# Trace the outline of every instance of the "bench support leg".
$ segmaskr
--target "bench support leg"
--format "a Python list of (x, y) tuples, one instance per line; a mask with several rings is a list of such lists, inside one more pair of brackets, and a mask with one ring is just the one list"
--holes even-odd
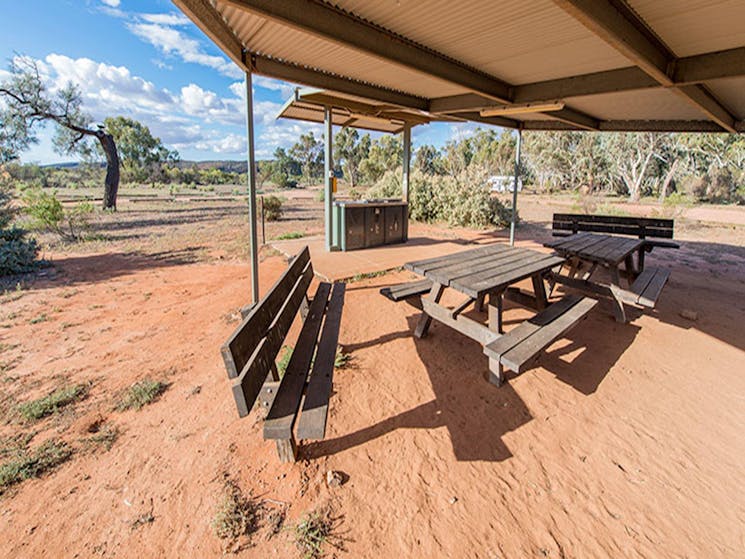
[(533, 275), (532, 278), (532, 283), (536, 300), (536, 308), (540, 311), (546, 308), (547, 304), (547, 297), (544, 280), (541, 275)]
[(502, 293), (489, 293), (488, 310), (488, 324), (490, 329), (500, 334), (504, 333), (503, 332), (502, 316), (503, 312), (503, 300)]
[[(613, 307), (613, 310), (616, 321), (620, 323), (626, 323), (626, 318), (624, 304), (621, 298), (612, 290), (612, 296), (611, 303)], [(618, 268), (615, 265), (609, 268), (611, 280), (611, 284), (619, 288), (620, 288), (620, 280)]]
[(306, 294), (301, 301), (299, 308), (299, 312), (302, 320), (305, 321), (309, 311), (309, 300), (307, 294)]
[(294, 437), (290, 439), (280, 439), (276, 440), (276, 445), (280, 461), (283, 463), (295, 463), (297, 456), (297, 446)]
[(485, 295), (481, 294), (476, 300), (475, 307), (478, 312), (482, 312), (484, 311), (484, 307)]
[[(422, 312), (414, 333), (417, 338), (422, 338), (426, 336), (431, 323), (432, 319), (426, 312)], [(444, 290), (444, 285), (437, 283), (433, 283), (432, 289), (427, 296), (433, 303), (438, 303)]]
[(486, 371), (484, 375), (486, 380), (492, 384), (498, 387), (503, 383), (504, 379), (504, 371), (503, 366), (498, 359), (490, 357), (489, 360), (489, 366), (488, 371)]

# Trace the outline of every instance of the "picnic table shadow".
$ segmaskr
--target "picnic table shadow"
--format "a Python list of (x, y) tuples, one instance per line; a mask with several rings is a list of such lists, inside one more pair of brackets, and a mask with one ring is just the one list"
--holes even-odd
[[(434, 322), (427, 337), (423, 339), (413, 338), (412, 333), (418, 319), (418, 312), (407, 317), (408, 329), (396, 332), (388, 333), (362, 343), (345, 345), (344, 350), (351, 353), (363, 347), (378, 346), (399, 338), (412, 337), (419, 356), (426, 369), (435, 395), (434, 399), (403, 412), (383, 419), (367, 427), (318, 442), (306, 443), (302, 449), (308, 459), (331, 455), (365, 444), (400, 429), (435, 429), (445, 426), (449, 433), (455, 457), (457, 461), (503, 461), (513, 456), (503, 439), (506, 434), (517, 429), (534, 419), (531, 412), (509, 381), (498, 387), (490, 384), (482, 377), (487, 368), (487, 361), (479, 344), (441, 324)], [(601, 351), (581, 351), (567, 363), (566, 356), (587, 345), (590, 334), (582, 335), (580, 326), (568, 334), (571, 344), (542, 356), (541, 366), (556, 374), (557, 378), (589, 396), (595, 391), (606, 374), (631, 343), (638, 332), (638, 327), (627, 324), (616, 329)], [(602, 315), (595, 320), (609, 322)], [(443, 344), (450, 349), (445, 352), (440, 349)]]

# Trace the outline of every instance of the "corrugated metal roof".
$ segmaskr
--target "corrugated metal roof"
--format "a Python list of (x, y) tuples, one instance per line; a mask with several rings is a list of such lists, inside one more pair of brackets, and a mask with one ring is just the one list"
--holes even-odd
[(673, 51), (679, 57), (688, 56), (738, 47), (745, 45), (745, 0), (629, 0), (629, 4)]
[(673, 92), (662, 89), (649, 89), (647, 90), (568, 98), (565, 101), (574, 108), (592, 115), (602, 120), (694, 120), (702, 118), (701, 112)]
[(745, 119), (745, 76), (738, 78), (733, 78), (710, 81), (707, 85), (714, 95), (735, 113), (738, 119), (742, 120)]
[[(627, 84), (625, 76), (614, 82), (612, 75), (589, 81), (596, 85), (607, 79), (611, 85), (598, 86), (595, 94), (572, 98), (571, 87), (559, 89), (567, 107), (562, 122), (573, 122), (581, 128), (602, 128), (603, 120), (654, 121), (664, 128), (664, 121), (713, 122), (702, 129), (745, 130), (742, 87), (745, 69), (745, 0), (611, 0), (595, 0), (591, 4), (570, 0), (353, 0), (295, 2), (288, 0), (242, 0), (173, 0), (237, 60), (236, 50), (211, 30), (216, 21), (208, 21), (214, 7), (230, 31), (249, 53), (292, 65), (292, 72), (268, 64), (265, 74), (286, 72), (289, 77), (307, 84), (365, 93), (365, 100), (383, 98), (403, 106), (425, 108), (432, 99), (477, 93), (484, 99), (510, 100), (512, 87), (532, 83), (531, 88), (544, 91), (542, 82), (567, 78), (584, 83), (585, 75), (636, 67), (643, 77)], [(740, 49), (723, 65), (696, 80), (712, 94), (708, 95), (698, 88), (672, 93), (665, 89), (676, 85), (667, 74), (679, 58), (711, 53), (724, 49)], [(522, 120), (554, 122), (549, 115), (526, 114), (513, 116), (511, 122)], [(409, 57), (374, 46), (382, 41), (401, 45), (401, 52), (409, 50)], [(358, 82), (398, 92), (395, 97), (373, 89), (354, 86)], [(350, 82), (314, 78), (316, 70)], [(312, 21), (303, 14), (316, 10), (322, 14)], [(416, 104), (406, 100), (399, 93), (417, 97)], [(641, 39), (626, 27), (639, 27)], [(658, 80), (661, 86), (650, 88), (649, 79)], [(689, 60), (687, 76), (696, 75)], [(344, 29), (354, 29), (355, 35), (344, 36)], [(355, 46), (357, 36), (368, 38)], [(461, 107), (470, 112), (474, 104)], [(707, 58), (702, 64), (716, 64)]]
[(320, 90), (307, 89), (296, 90), (283, 106), (277, 117), (320, 123), (325, 121), (325, 106), (331, 107), (332, 113), (332, 123), (337, 126), (357, 128), (387, 133), (398, 133), (403, 129), (405, 122), (413, 125), (428, 123), (431, 119), (419, 113), (400, 110), (399, 108), (380, 104), (371, 104), (350, 96), (340, 95)]

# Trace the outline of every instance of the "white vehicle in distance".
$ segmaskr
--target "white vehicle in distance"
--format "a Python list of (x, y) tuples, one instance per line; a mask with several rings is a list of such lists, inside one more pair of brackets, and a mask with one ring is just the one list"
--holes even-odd
[[(487, 184), (492, 192), (497, 192), (501, 193), (506, 192), (512, 192), (514, 187), (514, 176), (495, 176), (488, 177)], [(522, 179), (519, 177), (517, 187), (519, 193), (522, 189)]]

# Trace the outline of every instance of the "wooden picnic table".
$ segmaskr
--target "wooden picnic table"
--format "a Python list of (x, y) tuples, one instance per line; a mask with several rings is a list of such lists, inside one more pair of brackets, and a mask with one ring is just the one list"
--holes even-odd
[[(564, 262), (564, 258), (553, 254), (546, 254), (534, 250), (498, 244), (481, 247), (445, 256), (406, 263), (405, 268), (423, 276), (433, 283), (427, 295), (422, 297), (422, 314), (415, 330), (415, 336), (421, 338), (425, 336), (433, 318), (486, 346), (503, 335), (502, 322), (503, 296), (507, 296), (512, 300), (540, 311), (548, 306), (544, 279), (550, 270)], [(451, 309), (439, 303), (445, 288), (450, 288), (466, 296), (462, 303)], [(485, 299), (488, 305), (488, 320), (486, 325), (462, 314), (471, 304), (481, 311)], [(498, 360), (490, 359), (491, 376), (487, 378), (497, 385), (501, 383), (502, 370)], [(528, 278), (532, 279), (533, 293), (527, 293), (510, 286)], [(536, 353), (543, 348), (536, 346)]]
[[(630, 287), (643, 270), (637, 268), (634, 263), (633, 255), (643, 247), (645, 240), (602, 234), (582, 232), (547, 242), (543, 245), (552, 248), (560, 255), (564, 257), (569, 265), (567, 275), (552, 274), (551, 279), (559, 283), (590, 293), (608, 296), (612, 301), (616, 321), (626, 322), (623, 291), (621, 287), (621, 275), (625, 276)], [(590, 280), (598, 267), (606, 268), (610, 277), (610, 284)], [(643, 267), (643, 260), (638, 263)]]

